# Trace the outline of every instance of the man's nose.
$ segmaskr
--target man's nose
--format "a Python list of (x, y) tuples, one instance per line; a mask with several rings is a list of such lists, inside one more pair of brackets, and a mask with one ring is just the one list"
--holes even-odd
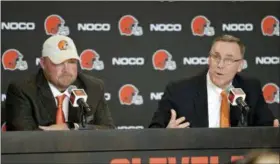
[(219, 68), (223, 68), (225, 65), (224, 60), (221, 59), (218, 63), (217, 63)]

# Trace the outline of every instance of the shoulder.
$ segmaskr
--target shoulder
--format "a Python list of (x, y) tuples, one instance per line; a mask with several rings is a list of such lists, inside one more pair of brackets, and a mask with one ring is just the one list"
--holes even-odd
[(78, 76), (83, 83), (88, 87), (89, 86), (97, 86), (103, 89), (104, 88), (104, 84), (103, 80), (100, 79), (89, 74), (82, 72), (81, 71), (78, 75)]
[(247, 75), (241, 74), (237, 74), (239, 75), (236, 75), (235, 79), (239, 85), (243, 86), (245, 88), (255, 89), (259, 89), (261, 86), (260, 80), (255, 77), (254, 77)]
[(23, 79), (12, 81), (8, 86), (8, 91), (6, 92), (18, 90), (25, 91), (29, 91), (33, 89), (36, 90), (36, 74), (31, 74), (33, 75), (30, 75)]
[(202, 85), (206, 85), (206, 73), (202, 73), (197, 75), (189, 77), (185, 77), (178, 80), (172, 81), (169, 82), (166, 88), (172, 91), (177, 92), (188, 90), (189, 91), (196, 91), (198, 87), (202, 87)]

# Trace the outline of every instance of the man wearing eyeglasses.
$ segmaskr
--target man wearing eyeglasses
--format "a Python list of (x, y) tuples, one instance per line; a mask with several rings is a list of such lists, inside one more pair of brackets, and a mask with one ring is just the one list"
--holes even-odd
[(246, 101), (250, 108), (248, 115), (248, 126), (273, 126), (274, 117), (271, 110), (268, 107), (263, 97), (260, 81), (236, 74), (243, 69), (246, 63), (244, 59), (245, 47), (239, 38), (229, 35), (223, 35), (214, 39), (209, 55), (208, 60), (209, 65), (208, 70), (196, 76), (169, 83), (166, 88), (164, 94), (159, 102), (157, 111), (155, 112), (149, 127), (152, 128), (180, 128), (193, 127), (226, 128), (239, 126), (241, 111), (237, 106), (232, 106), (228, 101), (228, 94), (226, 90), (231, 86), (238, 88), (242, 88), (246, 95)]

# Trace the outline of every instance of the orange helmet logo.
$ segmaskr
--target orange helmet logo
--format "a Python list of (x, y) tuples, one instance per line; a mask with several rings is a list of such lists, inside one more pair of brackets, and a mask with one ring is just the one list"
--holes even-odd
[(1, 131), (3, 132), (7, 131), (7, 129), (6, 122), (4, 122), (1, 126)]
[(262, 89), (264, 98), (266, 102), (270, 104), (275, 103), (279, 103), (280, 99), (279, 101), (279, 88), (276, 84), (272, 83), (268, 83), (262, 87), (264, 88)]
[(134, 35), (135, 36), (139, 36), (143, 35), (143, 31), (141, 26), (139, 26), (139, 22), (138, 21), (134, 16), (130, 15), (126, 15), (122, 17), (121, 18), (119, 21), (119, 30), (120, 34), (126, 36), (130, 36)]
[(264, 36), (280, 36), (280, 29), (279, 20), (274, 16), (270, 16), (272, 15), (268, 16), (267, 16), (262, 19), (261, 26), (262, 32)]
[(61, 40), (60, 42), (59, 40), (58, 47), (60, 50), (66, 50), (68, 47), (68, 42), (65, 40)]
[(194, 17), (192, 20), (191, 24), (192, 34), (195, 36), (212, 36), (216, 33), (215, 32), (214, 28), (210, 26), (211, 22), (204, 16), (202, 15), (201, 15)]
[(17, 69), (20, 70), (26, 70), (28, 67), (27, 62), (23, 60), (23, 56), (24, 57), (18, 50), (14, 49), (9, 49), (5, 51), (2, 56), (2, 64), (4, 69), (7, 70), (12, 70), (12, 71)]
[(83, 51), (80, 56), (80, 63), (81, 69), (86, 70), (102, 70), (104, 69), (104, 65), (103, 61), (101, 61), (99, 60), (100, 56), (95, 50), (91, 49), (87, 49)]
[(130, 105), (134, 104), (135, 105), (139, 105), (143, 104), (143, 98), (140, 94), (139, 96), (139, 91), (134, 85), (130, 84), (126, 84), (122, 86), (119, 91), (119, 100), (122, 105)]
[(45, 20), (44, 27), (45, 27), (45, 31), (47, 35), (69, 35), (70, 31), (69, 32), (69, 27), (65, 26), (65, 21), (61, 16), (53, 14), (53, 15), (48, 16)]
[(176, 65), (175, 61), (172, 61), (172, 56), (167, 50), (161, 49), (159, 50), (158, 50), (153, 54), (152, 63), (153, 61), (153, 66), (155, 70), (174, 70), (176, 69)]

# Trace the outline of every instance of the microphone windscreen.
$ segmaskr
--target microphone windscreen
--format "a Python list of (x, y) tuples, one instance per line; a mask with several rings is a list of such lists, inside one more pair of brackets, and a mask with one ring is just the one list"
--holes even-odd
[(68, 90), (68, 92), (70, 95), (73, 89), (77, 89), (78, 88), (74, 85), (70, 85), (67, 90)]

